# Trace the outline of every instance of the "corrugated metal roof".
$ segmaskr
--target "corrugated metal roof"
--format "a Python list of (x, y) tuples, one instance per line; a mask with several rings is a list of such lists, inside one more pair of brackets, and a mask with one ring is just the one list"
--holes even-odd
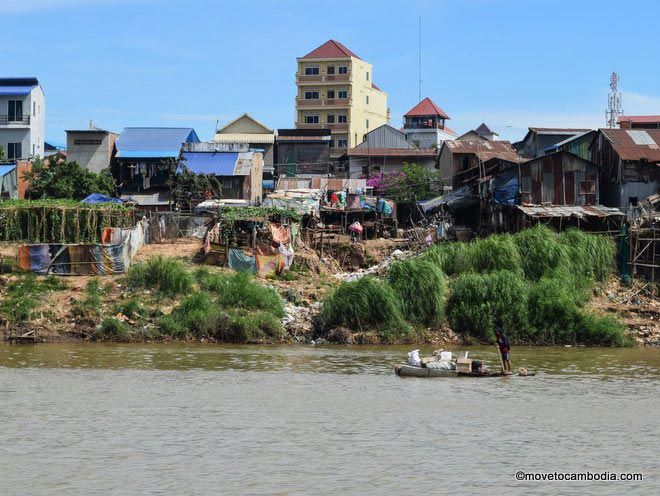
[(212, 140), (217, 143), (249, 143), (270, 144), (274, 143), (274, 134), (260, 134), (238, 133), (227, 133), (223, 134), (217, 133)]
[(484, 162), (493, 158), (498, 158), (512, 162), (516, 162), (520, 159), (509, 141), (487, 141), (473, 140), (467, 141), (460, 140), (446, 141), (443, 146), (447, 146), (454, 154), (472, 154), (477, 156)]
[(115, 157), (128, 159), (129, 158), (177, 158), (180, 153), (180, 149), (175, 150), (138, 150), (118, 151)]
[(301, 58), (335, 58), (354, 57), (360, 60), (360, 57), (358, 56), (340, 42), (331, 39)]
[(546, 134), (561, 135), (565, 134), (568, 135), (582, 133), (586, 132), (591, 131), (591, 129), (581, 128), (551, 128), (533, 127), (529, 127), (528, 130), (533, 132), (537, 134)]
[(9, 164), (5, 165), (0, 165), (0, 177), (1, 177), (11, 172), (16, 169), (16, 165), (14, 164)]
[(622, 160), (637, 161), (642, 160), (646, 160), (650, 162), (660, 162), (660, 129), (647, 129), (643, 131), (653, 143), (644, 144), (636, 143), (633, 137), (641, 130), (609, 129), (605, 128), (600, 130), (604, 137), (609, 141), (616, 152)]
[(449, 116), (428, 97), (426, 97), (404, 115), (404, 117), (425, 116), (438, 116), (449, 120)]
[(595, 133), (595, 131), (592, 130), (574, 135), (572, 135), (565, 139), (559, 142), (549, 146), (543, 150), (547, 152), (553, 150), (557, 150), (563, 146), (573, 141), (581, 138), (591, 133)]
[(387, 124), (383, 124), (377, 128), (367, 133), (363, 142), (357, 145), (357, 149), (406, 149), (408, 150), (417, 148), (407, 141), (406, 134)]
[(323, 136), (304, 136), (277, 136), (277, 143), (291, 142), (295, 141), (296, 142), (327, 142), (329, 143), (331, 139), (331, 135)]
[(495, 132), (491, 130), (489, 126), (484, 123), (481, 124), (481, 125), (477, 127), (474, 131), (479, 134), (492, 134)]
[(595, 206), (582, 206), (544, 205), (538, 206), (524, 205), (517, 205), (516, 207), (530, 217), (590, 217), (597, 217), (620, 216), (624, 215), (619, 209), (607, 207), (601, 205)]
[(170, 194), (164, 190), (159, 192), (147, 193), (127, 193), (121, 195), (121, 199), (126, 200), (130, 200), (135, 201), (139, 205), (149, 206), (160, 205), (167, 205), (170, 200)]
[(619, 116), (618, 122), (627, 122), (643, 124), (652, 124), (660, 122), (660, 115), (644, 115), (640, 116)]
[(248, 134), (274, 134), (273, 130), (247, 113), (243, 113), (243, 114), (234, 119), (221, 128), (216, 131), (216, 134), (247, 133)]
[(182, 162), (191, 172), (198, 174), (211, 174), (219, 176), (234, 176), (235, 168), (239, 153), (235, 152), (184, 152), (183, 156), (186, 160)]
[(0, 96), (24, 96), (29, 94), (36, 86), (0, 86)]
[(413, 148), (409, 149), (385, 148), (368, 148), (350, 148), (347, 152), (348, 156), (359, 156), (363, 157), (372, 156), (386, 156), (409, 157), (434, 157), (436, 154), (436, 150), (432, 149), (417, 149)]
[[(130, 127), (124, 129), (116, 141), (116, 146), (122, 157), (142, 157), (146, 155), (134, 155), (134, 153), (158, 152), (167, 151), (168, 155), (153, 155), (151, 156), (177, 157), (182, 144), (187, 141), (198, 142), (200, 141), (193, 128), (139, 127)], [(177, 150), (172, 155), (171, 150)]]

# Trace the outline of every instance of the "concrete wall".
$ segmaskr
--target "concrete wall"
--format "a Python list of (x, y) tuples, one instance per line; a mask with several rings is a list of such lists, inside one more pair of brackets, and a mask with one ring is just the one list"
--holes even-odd
[[(67, 160), (70, 162), (76, 162), (84, 168), (93, 172), (98, 173), (105, 169), (110, 167), (114, 145), (118, 135), (105, 131), (87, 131), (79, 132), (71, 131), (67, 133)], [(81, 140), (90, 141), (100, 141), (100, 144), (86, 144), (80, 143)]]
[(4, 96), (0, 97), (0, 115), (8, 115), (8, 100), (21, 100), (23, 103), (23, 116), (30, 115), (30, 121), (29, 125), (20, 123), (4, 124), (0, 124), (0, 144), (7, 155), (7, 148), (8, 143), (20, 142), (22, 146), (22, 158), (26, 159), (36, 156), (43, 157), (44, 153), (45, 118), (45, 99), (44, 94), (40, 86), (36, 86), (27, 96)]

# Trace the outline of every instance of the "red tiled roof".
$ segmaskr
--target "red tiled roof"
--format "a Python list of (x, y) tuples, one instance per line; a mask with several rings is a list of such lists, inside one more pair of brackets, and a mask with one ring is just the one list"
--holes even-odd
[(363, 157), (372, 156), (387, 156), (410, 157), (434, 157), (437, 151), (433, 149), (404, 149), (382, 148), (350, 148), (347, 152), (349, 156), (359, 156)]
[(509, 141), (481, 141), (471, 140), (469, 141), (456, 140), (452, 141), (445, 141), (445, 145), (455, 154), (472, 154), (477, 156), (484, 162), (493, 158), (498, 158), (512, 162), (517, 162), (519, 158), (516, 151)]
[(643, 124), (644, 123), (655, 123), (660, 122), (660, 115), (642, 115), (640, 116), (619, 116), (619, 122), (631, 122)]
[(426, 97), (421, 101), (407, 113), (403, 117), (426, 116), (438, 116), (449, 120), (449, 116), (433, 102), (430, 98)]
[(376, 90), (381, 91), (382, 91), (381, 89), (374, 84), (372, 83), (371, 87)]
[[(660, 162), (660, 129), (631, 130), (621, 129), (612, 129), (607, 128), (599, 130), (609, 142), (622, 160), (637, 161), (642, 160), (646, 160), (650, 162)], [(632, 136), (646, 136), (638, 133), (645, 133), (656, 144), (640, 144), (636, 143)]]
[(354, 57), (360, 60), (360, 57), (355, 54), (341, 43), (332, 39), (310, 52), (301, 58), (335, 58)]
[(445, 126), (443, 130), (444, 131), (448, 133), (453, 135), (457, 135), (457, 133), (451, 129), (446, 126)]

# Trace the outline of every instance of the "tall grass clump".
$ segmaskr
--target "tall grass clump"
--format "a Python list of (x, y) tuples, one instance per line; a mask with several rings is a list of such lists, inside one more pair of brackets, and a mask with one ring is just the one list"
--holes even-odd
[(264, 286), (257, 282), (251, 274), (244, 272), (237, 272), (231, 275), (217, 274), (212, 277), (211, 282), (207, 287), (218, 294), (217, 303), (224, 308), (232, 308), (255, 309), (266, 311), (271, 313), (277, 317), (282, 318), (285, 314), (282, 299), (277, 291), (273, 288)]
[(259, 311), (243, 309), (232, 309), (225, 312), (222, 317), (220, 323), (216, 336), (220, 340), (224, 342), (239, 343), (254, 343), (264, 340), (281, 339), (284, 334), (283, 327), (280, 319), (271, 313), (266, 311)]
[(528, 300), (528, 284), (519, 273), (508, 271), (498, 271), (483, 274), (469, 273), (461, 275), (454, 281), (451, 294), (447, 304), (447, 313), (451, 326), (456, 332), (464, 333), (481, 340), (494, 341), (494, 330), (498, 327), (504, 330), (512, 340), (526, 340), (529, 332), (527, 304)]
[(538, 280), (545, 275), (549, 274), (568, 262), (568, 255), (564, 245), (559, 242), (558, 235), (547, 227), (539, 224), (528, 229), (523, 230), (512, 236), (513, 240), (516, 245), (521, 256), (522, 269), (527, 279), (534, 280)]
[(411, 322), (428, 326), (437, 325), (441, 323), (444, 317), (444, 298), (445, 286), (444, 275), (437, 265), (428, 260), (418, 259), (411, 259), (406, 261), (393, 263), (389, 273), (389, 283), (399, 297), (404, 317)]
[(371, 276), (366, 276), (356, 281), (344, 282), (331, 294), (325, 299), (321, 313), (320, 320), (323, 326), (328, 328), (337, 327), (347, 327), (353, 330), (376, 330), (385, 341), (393, 341), (400, 337), (405, 337), (411, 330), (410, 326), (404, 320), (395, 291), (387, 284)]
[(186, 269), (182, 262), (172, 257), (164, 257), (160, 255), (138, 263), (130, 267), (126, 277), (126, 281), (128, 286), (133, 288), (154, 289), (163, 294), (169, 296), (174, 296), (178, 294), (189, 292), (192, 288), (193, 280), (192, 276)]
[(595, 281), (600, 282), (606, 280), (612, 273), (615, 267), (616, 257), (616, 248), (612, 239), (608, 236), (597, 235), (589, 234), (574, 228), (570, 228), (563, 232), (559, 236), (559, 242), (565, 247), (573, 270), (578, 273)]
[(479, 239), (469, 244), (469, 253), (470, 269), (476, 272), (489, 272), (502, 270), (506, 270), (516, 272), (521, 270), (522, 264), (522, 259), (517, 247), (513, 240), (512, 236), (505, 234), (504, 235), (490, 236), (486, 238)]
[(470, 269), (470, 263), (468, 251), (468, 244), (460, 242), (442, 242), (431, 247), (425, 251), (421, 258), (430, 261), (439, 266), (443, 273), (449, 276), (453, 276), (466, 271)]

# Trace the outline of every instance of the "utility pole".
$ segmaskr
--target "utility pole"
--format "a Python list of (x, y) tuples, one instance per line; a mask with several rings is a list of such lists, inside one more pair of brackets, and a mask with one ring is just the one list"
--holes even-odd
[(420, 15), (419, 20), (419, 28), (418, 51), (418, 101), (421, 101), (422, 87), (422, 65), (421, 67), (422, 61), (422, 19)]

